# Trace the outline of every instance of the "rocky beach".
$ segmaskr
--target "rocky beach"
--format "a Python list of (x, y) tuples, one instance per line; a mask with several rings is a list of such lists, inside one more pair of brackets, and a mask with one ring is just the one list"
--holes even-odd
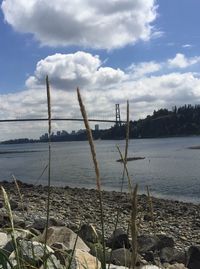
[[(144, 241), (147, 248), (144, 254), (150, 257), (144, 257), (153, 261), (154, 257), (151, 257), (152, 245), (149, 250), (147, 246), (153, 244), (154, 236), (159, 235), (161, 241), (166, 242), (165, 248), (169, 248), (173, 247), (179, 255), (179, 260), (183, 261), (183, 257), (189, 248), (200, 245), (200, 205), (156, 198), (152, 198), (155, 227), (153, 228), (152, 216), (150, 213), (150, 207), (147, 195), (138, 195), (138, 234), (140, 242)], [(98, 200), (98, 192), (93, 189), (51, 187), (50, 225), (51, 226), (64, 226), (69, 228), (76, 233), (84, 223), (84, 225), (92, 224), (100, 234), (100, 212)], [(20, 195), (14, 182), (0, 182), (8, 193), (16, 227), (30, 229), (35, 229), (40, 232), (44, 231), (46, 220), (47, 187), (40, 185), (36, 186), (18, 181), (18, 185), (20, 190)], [(117, 212), (119, 212), (119, 219), (117, 227), (127, 233), (130, 222), (131, 208), (130, 197), (129, 193), (125, 193), (102, 191), (105, 231), (105, 236), (108, 241), (115, 228), (116, 218)], [(3, 205), (3, 198), (1, 195), (0, 200), (0, 226), (3, 228), (8, 226), (8, 220), (5, 209)], [(170, 258), (166, 258), (165, 262), (170, 262)], [(171, 256), (167, 253), (166, 256)]]

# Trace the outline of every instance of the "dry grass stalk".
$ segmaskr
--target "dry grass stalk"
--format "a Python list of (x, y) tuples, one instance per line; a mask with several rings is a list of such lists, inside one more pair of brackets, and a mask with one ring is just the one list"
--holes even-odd
[[(128, 150), (129, 134), (129, 103), (127, 100), (127, 115), (126, 132), (126, 137), (125, 154), (125, 159), (124, 157), (125, 164), (127, 163)], [(119, 220), (120, 207), (118, 207), (117, 211), (115, 224), (114, 229), (114, 234), (117, 229), (118, 224)], [(120, 191), (122, 194), (123, 189), (125, 174), (126, 166), (127, 165), (124, 165), (122, 177), (121, 187)], [(111, 249), (110, 256), (110, 262), (112, 258), (112, 251)], [(108, 269), (110, 268), (110, 264), (109, 263)], [(129, 182), (130, 182), (130, 178), (129, 178)], [(119, 152), (119, 149), (118, 150)], [(128, 170), (127, 171), (128, 173)], [(128, 176), (129, 177), (129, 174)]]
[(103, 254), (102, 267), (103, 269), (106, 268), (105, 253), (105, 236), (104, 227), (103, 208), (102, 195), (101, 188), (100, 173), (98, 163), (97, 161), (95, 148), (93, 140), (92, 133), (90, 128), (88, 119), (85, 107), (82, 100), (79, 88), (77, 88), (77, 95), (81, 112), (84, 122), (86, 130), (89, 143), (93, 161), (95, 170), (96, 178), (96, 183), (99, 196), (100, 207), (101, 217), (101, 228), (103, 240)]
[(47, 99), (48, 115), (48, 128), (49, 126), (48, 130), (49, 136), (51, 135), (51, 101), (50, 88), (48, 76), (46, 76), (46, 83), (47, 95)]
[(154, 215), (153, 211), (154, 213), (152, 199), (150, 193), (148, 185), (147, 187), (147, 191), (148, 201), (151, 217), (153, 226), (153, 231), (155, 235), (156, 233), (155, 222)]
[(129, 138), (129, 128), (130, 130), (129, 126), (130, 128), (129, 119), (129, 101), (127, 101), (127, 113), (126, 128), (126, 140), (125, 151), (124, 160), (125, 158), (125, 163), (127, 163), (128, 150)]
[(24, 208), (23, 197), (20, 190), (18, 183), (14, 175), (12, 175), (14, 182), (16, 186), (17, 190), (20, 200), (21, 206), (23, 213), (24, 214), (25, 213)]
[(131, 229), (132, 247), (132, 268), (134, 269), (137, 261), (137, 233), (138, 235), (137, 228), (137, 195), (138, 185), (136, 184), (134, 189), (132, 193), (132, 199), (131, 204), (132, 202), (131, 220)]
[[(124, 156), (125, 164), (127, 164), (128, 149), (129, 139), (129, 125), (130, 127), (129, 122), (129, 103), (127, 99), (127, 114), (126, 129), (126, 139), (125, 148), (125, 152)], [(124, 167), (122, 177), (121, 192), (123, 191), (124, 180), (126, 169), (124, 164)]]
[(119, 146), (116, 146), (120, 155), (120, 157), (123, 163), (124, 167), (128, 180), (128, 184), (130, 193), (131, 193), (133, 188), (132, 189), (132, 185), (128, 170), (127, 165), (120, 149)]
[(91, 130), (90, 128), (88, 119), (86, 111), (83, 103), (82, 100), (80, 93), (79, 88), (77, 88), (77, 94), (80, 108), (84, 122), (86, 130), (89, 143), (92, 155), (94, 166), (95, 167), (96, 179), (97, 190), (100, 191), (101, 191), (101, 187), (100, 176), (99, 168), (96, 156), (96, 153), (94, 144)]
[[(49, 154), (48, 159), (48, 190), (47, 203), (46, 220), (46, 224), (45, 241), (45, 248), (44, 250), (46, 255), (47, 247), (46, 248), (47, 240), (47, 234), (49, 223), (50, 206), (50, 202), (51, 184), (51, 99), (49, 82), (48, 75), (46, 78), (47, 100), (48, 112), (48, 132), (49, 136), (48, 151)], [(44, 266), (46, 269), (47, 265), (47, 264), (46, 261)]]
[(14, 245), (15, 256), (17, 261), (17, 266), (18, 268), (22, 268), (21, 265), (20, 257), (19, 252), (19, 250), (17, 242), (15, 235), (15, 233), (14, 222), (11, 208), (8, 196), (4, 188), (3, 187), (2, 185), (1, 188), (3, 196), (4, 204), (6, 210), (8, 214), (9, 219), (11, 227), (11, 233), (12, 241)]

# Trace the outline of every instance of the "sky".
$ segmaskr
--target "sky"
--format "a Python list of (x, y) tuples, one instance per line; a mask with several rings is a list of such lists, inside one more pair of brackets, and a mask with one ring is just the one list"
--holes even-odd
[[(45, 77), (49, 76), (51, 87), (52, 117), (79, 117), (80, 113), (76, 95), (76, 87), (80, 88), (89, 117), (115, 118), (115, 104), (120, 103), (122, 119), (125, 119), (126, 100), (130, 101), (130, 119), (135, 120), (143, 118), (157, 109), (162, 108), (170, 109), (174, 106), (180, 106), (186, 104), (200, 104), (200, 18), (199, 14), (200, 6), (199, 0), (93, 0), (59, 0), (55, 1), (43, 0), (5, 0), (0, 2), (0, 119), (47, 117)], [(8, 124), (1, 123), (0, 140), (23, 137), (37, 138), (48, 129), (45, 123)], [(70, 130), (83, 128), (82, 124), (64, 123), (57, 123), (53, 122), (53, 130)]]

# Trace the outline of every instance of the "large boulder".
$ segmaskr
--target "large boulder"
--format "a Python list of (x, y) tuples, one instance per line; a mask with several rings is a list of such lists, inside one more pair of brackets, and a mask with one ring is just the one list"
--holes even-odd
[(174, 249), (169, 247), (164, 247), (166, 248), (162, 248), (159, 255), (160, 257), (161, 264), (162, 263), (171, 263), (169, 262), (173, 261), (174, 257)]
[[(62, 227), (58, 227), (52, 226), (54, 227), (49, 227), (47, 231), (47, 245), (51, 246), (52, 244), (57, 243), (63, 243), (66, 247), (67, 249), (71, 250), (73, 249), (75, 244), (76, 244), (75, 248), (89, 252), (90, 250), (89, 248), (78, 235), (68, 228), (63, 226)], [(42, 235), (37, 238), (39, 242), (44, 243), (45, 241), (46, 230), (45, 230)]]
[[(132, 254), (130, 250), (123, 248), (119, 249), (117, 249), (112, 251), (111, 261), (109, 261), (113, 264), (114, 264), (127, 267), (130, 268), (132, 264)], [(140, 255), (137, 255), (137, 259), (136, 264), (137, 267), (141, 267), (148, 264)]]
[(138, 249), (139, 253), (145, 253), (151, 251), (155, 251), (157, 248), (159, 240), (157, 236), (151, 235), (140, 235), (137, 240), (138, 242)]
[(174, 246), (174, 242), (173, 238), (162, 234), (157, 234), (159, 235), (142, 235), (138, 236), (138, 251), (141, 253), (146, 253), (150, 251), (154, 251), (157, 250), (159, 251), (163, 249), (164, 248), (173, 248)]
[(93, 256), (86, 251), (78, 249), (76, 249), (74, 253), (73, 260), (72, 258), (72, 263), (70, 268), (77, 269), (87, 269), (85, 268), (92, 269), (99, 269), (101, 268), (101, 264), (96, 257)]
[[(33, 228), (40, 231), (41, 232), (43, 232), (46, 227), (46, 221), (47, 221), (46, 217), (36, 217), (33, 222), (31, 226), (31, 228)], [(64, 226), (64, 223), (63, 222), (52, 217), (50, 217), (49, 222), (49, 226)]]
[(164, 234), (159, 234), (157, 235), (158, 239), (158, 244), (157, 246), (158, 250), (162, 250), (161, 249), (166, 247), (171, 248), (173, 248), (175, 244), (174, 240), (173, 238), (168, 236)]
[(127, 233), (122, 229), (120, 228), (116, 230), (115, 230), (111, 236), (110, 239), (109, 237), (106, 243), (107, 246), (113, 249), (124, 248), (124, 247), (128, 249), (131, 247), (128, 237)]
[(190, 269), (200, 269), (200, 246), (191, 246), (188, 251), (188, 260), (187, 267)]
[(98, 243), (99, 239), (96, 231), (94, 227), (92, 226), (94, 225), (88, 224), (83, 224), (81, 227), (80, 232), (79, 230), (79, 235), (85, 242)]
[(123, 248), (119, 248), (121, 249), (116, 249), (112, 251), (111, 259), (111, 263), (114, 264), (123, 266), (130, 267), (131, 263), (131, 254), (130, 250)]
[[(35, 268), (40, 268), (45, 261), (46, 259), (47, 256), (50, 261), (54, 252), (51, 248), (47, 246), (45, 248), (45, 245), (38, 242), (33, 242), (28, 240), (22, 239), (23, 240), (18, 240), (18, 247), (20, 258), (19, 260), (22, 261), (30, 266), (37, 267)], [(16, 266), (17, 264), (17, 260), (16, 253), (14, 250), (9, 257), (9, 259), (11, 262), (13, 266)]]

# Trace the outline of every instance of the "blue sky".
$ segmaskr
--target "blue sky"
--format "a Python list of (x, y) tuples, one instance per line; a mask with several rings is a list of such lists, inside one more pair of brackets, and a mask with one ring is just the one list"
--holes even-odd
[[(1, 107), (0, 119), (6, 118), (46, 116), (46, 101), (44, 80), (45, 75), (49, 75), (52, 87), (53, 116), (70, 116), (77, 115), (78, 109), (75, 92), (76, 87), (80, 86), (89, 114), (105, 112), (112, 114), (114, 103), (119, 102), (123, 110), (127, 99), (130, 99), (132, 119), (143, 117), (162, 107), (170, 108), (174, 105), (182, 105), (186, 103), (196, 104), (200, 102), (200, 78), (199, 74), (200, 60), (200, 34), (199, 30), (200, 20), (199, 12), (200, 4), (199, 0), (123, 0), (92, 0), (62, 0), (56, 1), (38, 0), (5, 0), (1, 2), (0, 20), (0, 103)], [(9, 126), (5, 126), (0, 140), (6, 137), (20, 137), (25, 134), (16, 126), (11, 134)], [(26, 136), (37, 137), (43, 130), (43, 126), (36, 129), (27, 125), (25, 129)], [(63, 127), (58, 124), (54, 124), (55, 130)], [(67, 128), (74, 129), (73, 125)]]

